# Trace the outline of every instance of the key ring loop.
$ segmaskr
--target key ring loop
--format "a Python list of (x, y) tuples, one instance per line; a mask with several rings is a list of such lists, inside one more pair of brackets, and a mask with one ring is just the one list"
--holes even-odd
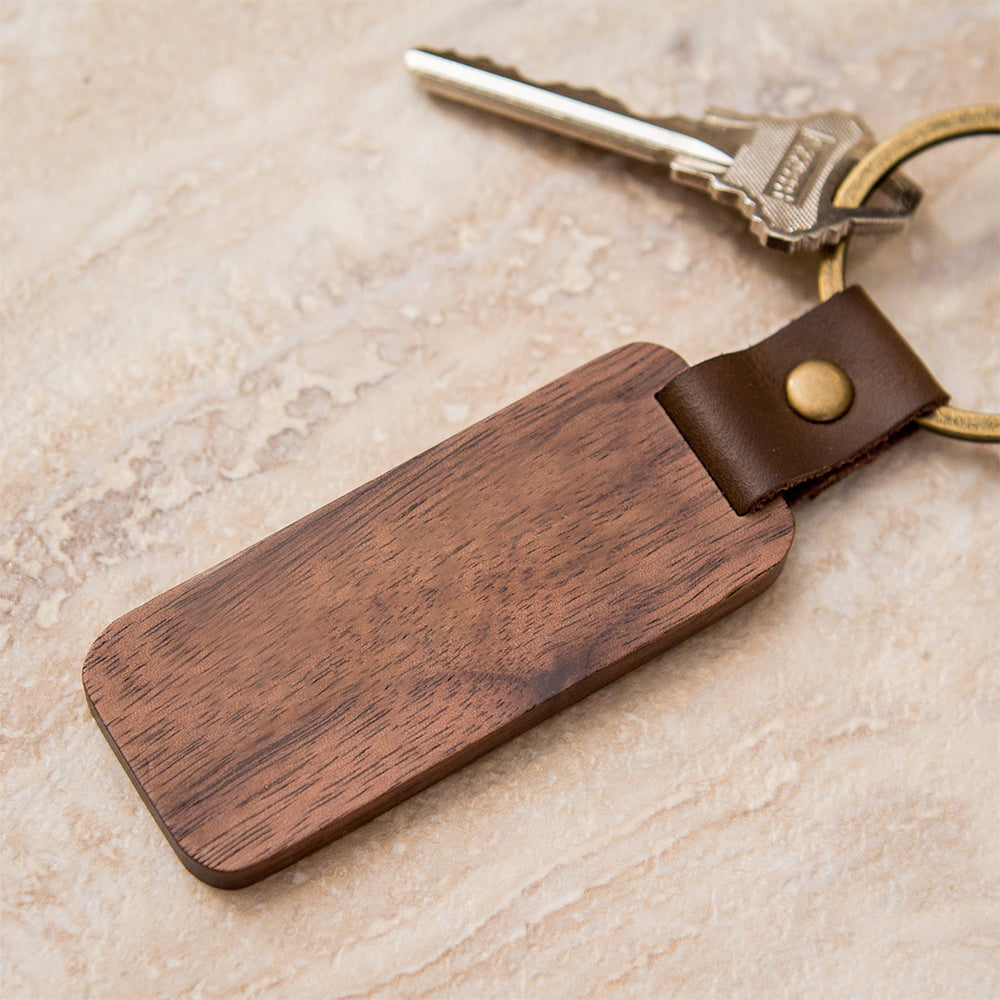
[[(836, 207), (854, 208), (860, 206), (881, 179), (910, 157), (934, 145), (962, 136), (1000, 132), (1000, 105), (986, 104), (945, 111), (912, 124), (876, 146), (863, 156), (847, 175), (836, 192), (833, 203)], [(928, 429), (944, 435), (970, 440), (988, 442), (1000, 442), (1000, 414), (977, 413), (943, 405), (925, 417), (917, 418), (917, 422)], [(825, 253), (819, 269), (819, 293), (822, 302), (845, 288), (846, 239), (834, 249)]]

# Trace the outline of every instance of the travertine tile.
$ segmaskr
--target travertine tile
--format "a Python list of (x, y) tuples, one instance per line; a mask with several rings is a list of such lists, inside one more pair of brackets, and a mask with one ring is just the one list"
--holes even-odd
[[(815, 259), (764, 251), (735, 214), (639, 165), (429, 100), (405, 76), (401, 51), (416, 42), (489, 53), (538, 77), (596, 85), (645, 111), (698, 113), (709, 104), (786, 113), (835, 106), (860, 111), (880, 136), (937, 109), (998, 98), (1000, 13), (995, 3), (441, 3), (5, 4), (2, 18), (2, 491), (0, 625), (4, 730), (3, 992), (5, 996), (866, 997), (995, 996), (1000, 988), (998, 893), (997, 451), (919, 434), (796, 513), (799, 534), (782, 578), (764, 597), (702, 635), (288, 871), (235, 895), (206, 888), (180, 868), (87, 713), (78, 674), (87, 646), (110, 619), (588, 359), (632, 339), (660, 341), (693, 361), (758, 340), (814, 303)], [(956, 142), (908, 165), (928, 196), (909, 234), (880, 246), (856, 244), (851, 267), (963, 404), (996, 407), (1000, 392), (996, 139)]]

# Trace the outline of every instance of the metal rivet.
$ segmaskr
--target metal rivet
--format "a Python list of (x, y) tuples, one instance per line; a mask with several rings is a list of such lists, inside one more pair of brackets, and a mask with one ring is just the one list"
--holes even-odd
[(843, 370), (830, 361), (813, 359), (798, 364), (787, 376), (785, 384), (786, 397), (790, 406), (798, 415), (813, 422), (830, 422), (843, 416), (851, 406), (854, 396), (854, 385)]

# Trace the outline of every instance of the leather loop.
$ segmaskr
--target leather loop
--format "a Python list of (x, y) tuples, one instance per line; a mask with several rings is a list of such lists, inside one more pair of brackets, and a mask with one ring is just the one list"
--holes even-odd
[[(915, 418), (947, 402), (947, 394), (900, 335), (859, 286), (854, 286), (822, 303), (759, 344), (740, 352), (718, 356), (684, 371), (657, 393), (657, 398), (738, 514), (749, 513), (777, 494), (791, 490), (815, 493), (872, 457), (895, 438)], [(790, 371), (802, 362), (814, 359), (831, 362), (845, 372), (854, 386), (854, 399), (844, 415), (827, 423), (813, 422), (797, 414), (786, 399), (785, 381)]]

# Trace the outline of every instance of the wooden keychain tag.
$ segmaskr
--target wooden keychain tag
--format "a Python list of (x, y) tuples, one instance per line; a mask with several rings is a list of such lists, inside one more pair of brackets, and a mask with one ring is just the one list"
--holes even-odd
[[(728, 393), (728, 383), (652, 344), (631, 344), (599, 358), (118, 619), (95, 641), (82, 670), (88, 702), (104, 734), (184, 865), (205, 882), (230, 889), (252, 883), (320, 847), (673, 645), (761, 592), (777, 577), (793, 538), (793, 518), (779, 487), (738, 514), (698, 440), (699, 378)], [(824, 304), (776, 335), (774, 375), (761, 378), (759, 357), (749, 359), (765, 398), (737, 417), (736, 459), (755, 430), (742, 425), (783, 389), (786, 370), (827, 342), (847, 339), (861, 368), (876, 354), (890, 374), (901, 366), (884, 343), (899, 336), (857, 289)], [(862, 448), (840, 441), (830, 454), (837, 471), (944, 397), (918, 360), (927, 379), (890, 414), (869, 414), (870, 396), (893, 396), (879, 377), (856, 371), (847, 433), (860, 421)], [(687, 424), (683, 435), (657, 394), (686, 373)], [(791, 413), (791, 424), (809, 424), (793, 458), (845, 435)], [(817, 474), (830, 474), (830, 456), (824, 452)]]

